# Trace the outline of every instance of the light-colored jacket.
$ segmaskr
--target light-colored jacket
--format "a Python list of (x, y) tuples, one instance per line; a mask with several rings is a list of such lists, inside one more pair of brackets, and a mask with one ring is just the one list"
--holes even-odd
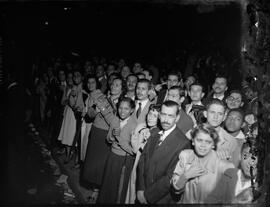
[[(233, 164), (225, 160), (220, 160), (217, 156), (216, 152), (212, 149), (204, 163), (201, 163), (198, 157), (192, 149), (188, 149), (182, 151), (179, 155), (179, 160), (175, 168), (172, 179), (171, 178), (171, 183), (173, 187), (175, 195), (179, 195), (178, 203), (204, 203), (206, 199), (216, 186), (219, 180), (225, 171), (230, 168), (234, 168)], [(183, 173), (190, 168), (192, 164), (199, 165), (205, 169), (206, 173), (201, 176), (188, 180)]]

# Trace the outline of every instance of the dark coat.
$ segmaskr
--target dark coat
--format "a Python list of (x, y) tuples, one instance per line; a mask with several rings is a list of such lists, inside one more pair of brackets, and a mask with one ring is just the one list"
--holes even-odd
[(157, 101), (156, 104), (160, 104), (161, 105), (164, 101), (167, 91), (167, 89), (161, 89), (158, 93)]
[(144, 195), (146, 199), (149, 204), (157, 203), (164, 204), (171, 203), (172, 199), (170, 193), (170, 181), (177, 162), (179, 153), (184, 149), (190, 148), (190, 142), (180, 130), (176, 127), (166, 138), (160, 146), (158, 146), (158, 142), (160, 135), (158, 134), (150, 136), (149, 140), (145, 146), (139, 161), (138, 167), (137, 182), (137, 191), (142, 190), (144, 191)]
[(180, 118), (177, 123), (176, 126), (177, 124), (177, 128), (178, 128), (185, 134), (191, 129), (192, 129), (194, 125), (193, 121), (189, 115), (187, 115), (185, 111), (181, 109), (180, 110), (179, 115), (180, 113)]

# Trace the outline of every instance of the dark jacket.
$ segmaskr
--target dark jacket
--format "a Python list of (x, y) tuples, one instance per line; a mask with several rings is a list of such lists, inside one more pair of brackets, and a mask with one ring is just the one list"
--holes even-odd
[(144, 191), (144, 195), (146, 199), (149, 204), (164, 204), (171, 203), (172, 199), (170, 193), (170, 180), (177, 162), (179, 153), (184, 149), (190, 148), (190, 142), (180, 130), (176, 127), (166, 138), (160, 146), (158, 146), (158, 141), (161, 135), (157, 134), (153, 135), (149, 138), (147, 143), (144, 148), (138, 164), (137, 185), (137, 191), (142, 190)]

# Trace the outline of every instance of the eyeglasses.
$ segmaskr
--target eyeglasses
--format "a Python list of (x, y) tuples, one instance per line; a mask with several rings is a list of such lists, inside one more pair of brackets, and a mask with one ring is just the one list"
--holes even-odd
[(235, 98), (232, 96), (230, 96), (227, 98), (229, 101), (236, 102), (240, 103), (241, 101), (241, 99), (239, 98)]

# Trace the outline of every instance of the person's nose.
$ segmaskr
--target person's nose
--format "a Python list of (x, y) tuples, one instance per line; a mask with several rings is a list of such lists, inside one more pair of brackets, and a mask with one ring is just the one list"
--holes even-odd
[(218, 114), (216, 112), (214, 115), (214, 119), (217, 119), (218, 118)]

